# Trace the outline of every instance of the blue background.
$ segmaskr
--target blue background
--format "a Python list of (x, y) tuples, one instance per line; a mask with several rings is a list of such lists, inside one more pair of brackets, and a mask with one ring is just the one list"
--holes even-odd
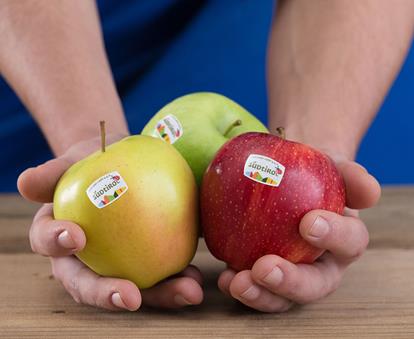
[[(180, 0), (134, 1), (100, 0), (99, 6), (108, 54), (132, 133), (138, 133), (152, 115), (166, 103), (181, 95), (196, 91), (215, 91), (228, 96), (238, 102), (265, 122), (267, 111), (265, 80), (265, 61), (267, 38), (273, 5), (272, 0), (228, 0), (224, 1)], [(374, 122), (363, 141), (357, 159), (361, 163), (384, 184), (414, 183), (413, 129), (414, 120), (414, 50), (412, 48), (403, 68)], [(4, 146), (0, 150), (0, 174), (3, 178), (1, 191), (15, 191), (16, 176), (27, 167), (39, 164), (52, 157), (45, 141), (33, 120), (4, 82), (0, 80), (0, 144)]]

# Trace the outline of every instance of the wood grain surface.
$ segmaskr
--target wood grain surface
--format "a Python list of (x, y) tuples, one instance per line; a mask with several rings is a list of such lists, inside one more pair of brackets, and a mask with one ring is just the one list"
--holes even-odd
[(414, 187), (393, 188), (383, 189), (383, 196), (378, 206), (361, 214), (370, 229), (371, 240), (369, 248), (365, 255), (350, 268), (340, 288), (334, 293), (323, 300), (304, 306), (295, 306), (291, 311), (281, 314), (263, 314), (249, 309), (222, 295), (216, 287), (216, 279), (224, 265), (210, 256), (202, 242), (194, 261), (201, 269), (205, 277), (205, 299), (202, 305), (171, 311), (143, 308), (137, 312), (131, 313), (126, 312), (114, 313), (76, 304), (57, 282), (52, 278), (48, 259), (31, 253), (27, 237), (30, 222), (38, 206), (24, 201), (15, 195), (1, 195), (0, 201), (0, 338), (153, 338), (196, 338), (200, 337), (223, 338), (414, 338)]

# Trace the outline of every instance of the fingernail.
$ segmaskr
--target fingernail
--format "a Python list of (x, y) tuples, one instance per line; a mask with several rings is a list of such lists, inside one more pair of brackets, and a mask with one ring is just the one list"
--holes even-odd
[(260, 294), (260, 290), (258, 286), (252, 285), (239, 296), (243, 298), (244, 299), (249, 300), (253, 300), (257, 298)]
[(119, 308), (128, 309), (126, 305), (124, 303), (121, 297), (119, 292), (115, 292), (117, 293), (113, 293), (111, 297), (112, 304)]
[(309, 231), (309, 235), (315, 238), (321, 238), (325, 236), (329, 231), (329, 227), (330, 228), (328, 223), (325, 219), (320, 216), (318, 216), (315, 220)]
[(184, 306), (192, 305), (192, 303), (190, 302), (181, 295), (180, 296), (179, 294), (174, 296), (174, 302), (179, 305)]
[(74, 249), (76, 248), (76, 244), (73, 239), (70, 235), (67, 230), (65, 230), (59, 234), (58, 238), (57, 238), (59, 245), (67, 249)]
[(283, 273), (281, 269), (279, 267), (275, 266), (262, 280), (267, 284), (270, 285), (275, 286), (279, 285), (283, 278)]

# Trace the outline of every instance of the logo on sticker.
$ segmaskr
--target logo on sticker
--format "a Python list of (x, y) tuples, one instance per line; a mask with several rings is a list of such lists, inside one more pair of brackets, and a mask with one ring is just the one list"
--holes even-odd
[(104, 175), (91, 184), (86, 191), (87, 196), (94, 205), (100, 209), (109, 205), (120, 198), (128, 189), (128, 187), (125, 181), (117, 171), (113, 171)]
[(183, 129), (181, 124), (179, 120), (173, 115), (167, 115), (157, 123), (154, 132), (155, 136), (160, 138), (167, 142), (167, 143), (172, 144), (176, 142), (183, 134)]
[(265, 156), (256, 154), (251, 154), (247, 159), (244, 166), (244, 176), (254, 181), (267, 185), (275, 187), (279, 186), (282, 180), (285, 171), (285, 167), (281, 164), (275, 160)]

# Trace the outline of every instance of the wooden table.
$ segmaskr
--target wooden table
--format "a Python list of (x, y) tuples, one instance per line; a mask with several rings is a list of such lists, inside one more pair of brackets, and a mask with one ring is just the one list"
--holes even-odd
[(28, 228), (37, 205), (25, 202), (16, 195), (0, 195), (0, 338), (51, 337), (74, 338), (147, 338), (152, 336), (167, 338), (191, 338), (202, 337), (225, 338), (283, 337), (292, 338), (414, 338), (414, 187), (384, 188), (382, 199), (378, 206), (362, 214), (370, 230), (371, 240), (369, 249), (360, 261), (350, 268), (341, 286), (335, 293), (323, 300), (312, 304), (295, 308), (285, 314), (262, 314), (248, 309), (221, 294), (216, 287), (216, 279), (223, 265), (212, 258), (202, 245), (194, 261), (200, 266), (206, 277), (205, 300), (202, 305), (175, 311), (144, 309), (134, 313), (114, 313), (76, 304), (52, 277), (48, 259), (31, 253), (27, 238)]

